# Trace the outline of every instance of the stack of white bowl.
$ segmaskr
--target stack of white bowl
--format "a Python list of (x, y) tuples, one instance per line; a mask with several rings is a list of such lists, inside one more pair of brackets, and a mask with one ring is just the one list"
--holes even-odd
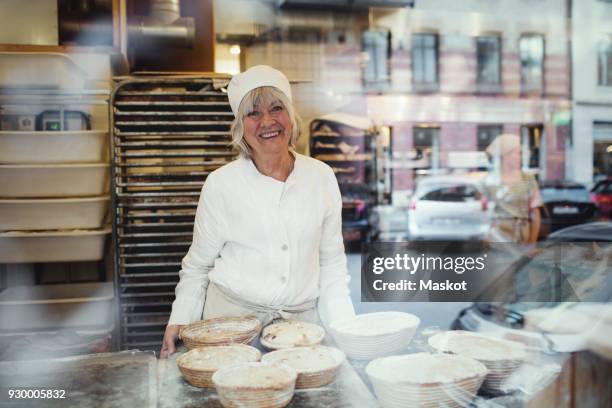
[(330, 331), (338, 346), (351, 358), (359, 360), (367, 360), (386, 355), (394, 354), (406, 349), (410, 343), (420, 323), (420, 319), (416, 316), (408, 313), (398, 312), (379, 312), (377, 313), (363, 314), (352, 318), (333, 322), (330, 326)]
[(370, 362), (366, 368), (366, 372), (373, 386), (377, 397), (382, 407), (387, 408), (426, 407), (458, 407), (469, 406), (481, 385), (487, 373), (487, 367), (475, 360), (457, 355), (443, 354), (416, 353), (412, 354), (379, 358)]
[(495, 393), (503, 390), (503, 384), (523, 363), (527, 355), (526, 346), (520, 343), (477, 333), (462, 331), (449, 331), (436, 334), (429, 339), (429, 343), (436, 351), (455, 354), (475, 359), (487, 366), (489, 372), (483, 385), (483, 389)]

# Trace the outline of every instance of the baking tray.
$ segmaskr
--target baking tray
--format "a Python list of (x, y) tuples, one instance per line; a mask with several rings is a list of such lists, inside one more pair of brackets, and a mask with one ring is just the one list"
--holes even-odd
[(0, 131), (0, 163), (9, 164), (38, 163), (100, 163), (107, 162), (109, 157), (108, 140), (108, 132), (102, 131)]
[(0, 292), (0, 327), (1, 331), (38, 330), (52, 328), (72, 328), (96, 325), (111, 325), (114, 319), (114, 291), (112, 282), (98, 282), (94, 283), (81, 283), (10, 287)]
[(10, 164), (0, 165), (0, 198), (13, 198), (82, 197), (103, 195), (109, 193), (109, 164), (103, 163), (96, 164)]
[(104, 245), (106, 237), (111, 232), (110, 227), (99, 230), (51, 231), (37, 232), (6, 232), (0, 233), (0, 263), (60, 262), (93, 261), (101, 260), (104, 255)]
[(107, 216), (110, 199), (109, 195), (100, 197), (60, 199), (0, 199), (0, 230), (4, 231), (11, 230), (43, 230), (88, 229), (95, 229), (104, 227)]

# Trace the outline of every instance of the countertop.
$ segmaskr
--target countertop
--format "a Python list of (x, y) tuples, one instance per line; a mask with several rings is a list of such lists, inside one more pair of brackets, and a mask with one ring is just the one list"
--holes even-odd
[[(378, 403), (351, 365), (346, 361), (341, 367), (337, 379), (327, 386), (312, 389), (296, 390), (293, 398), (288, 406), (295, 408), (301, 407), (305, 408), (336, 407), (377, 407)], [(214, 389), (205, 389), (191, 386), (183, 379), (175, 360), (186, 350), (182, 348), (166, 360), (158, 360), (158, 373), (160, 394), (158, 398), (160, 408), (181, 407), (222, 407)]]
[[(176, 364), (176, 358), (186, 350), (181, 348), (167, 360), (158, 360), (152, 352), (129, 351), (44, 360), (5, 362), (0, 362), (0, 407), (120, 407), (131, 406), (140, 408), (151, 407), (221, 407), (215, 390), (193, 387), (184, 381)], [(346, 361), (341, 368), (337, 379), (327, 386), (306, 390), (296, 390), (289, 407), (378, 407), (377, 401), (351, 365)], [(9, 399), (8, 389), (39, 390), (65, 390), (65, 398), (51, 398)]]

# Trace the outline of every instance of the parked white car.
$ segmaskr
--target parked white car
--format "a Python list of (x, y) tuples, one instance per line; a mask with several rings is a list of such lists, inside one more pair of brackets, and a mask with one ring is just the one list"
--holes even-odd
[(478, 181), (468, 177), (446, 176), (432, 176), (419, 180), (409, 206), (409, 229), (410, 239), (417, 240), (455, 240), (485, 241), (489, 233), (491, 222), (491, 216), (488, 206), (488, 202)]

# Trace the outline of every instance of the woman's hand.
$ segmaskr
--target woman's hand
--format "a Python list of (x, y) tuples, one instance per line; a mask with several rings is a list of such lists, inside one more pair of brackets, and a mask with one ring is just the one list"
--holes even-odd
[(168, 325), (166, 328), (160, 353), (160, 358), (166, 358), (170, 355), (176, 351), (175, 343), (178, 337), (180, 330), (184, 325)]

